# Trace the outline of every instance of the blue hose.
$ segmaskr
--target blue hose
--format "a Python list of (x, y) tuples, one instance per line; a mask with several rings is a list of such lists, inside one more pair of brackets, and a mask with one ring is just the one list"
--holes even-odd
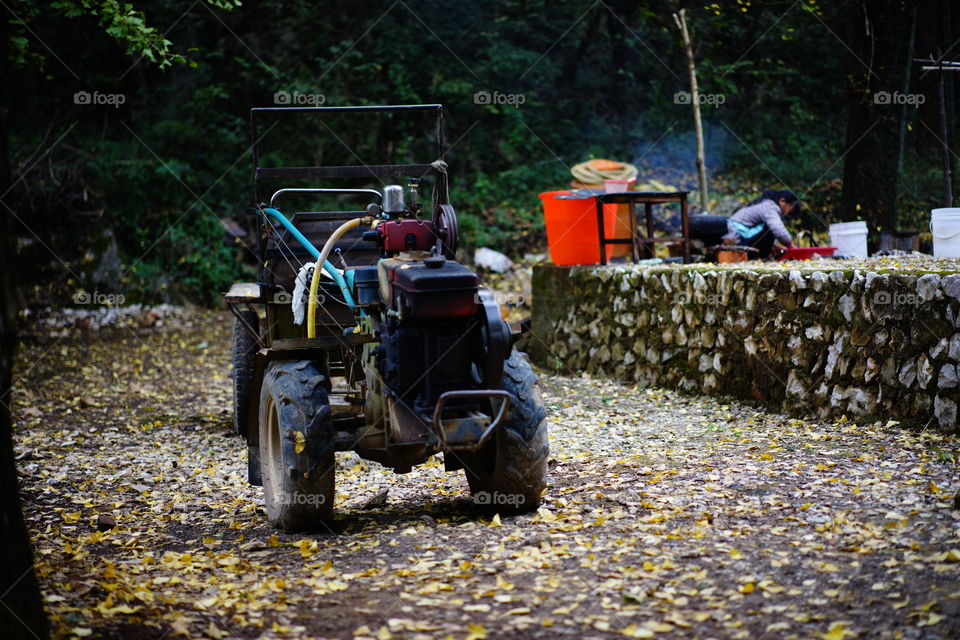
[[(265, 208), (263, 211), (278, 220), (294, 237), (313, 256), (314, 260), (318, 259), (320, 254), (319, 250), (278, 210), (274, 208)], [(330, 261), (326, 260), (323, 265), (323, 269), (330, 275), (339, 287), (344, 297), (346, 303), (351, 309), (355, 309), (356, 305), (348, 285), (342, 274), (338, 271)]]

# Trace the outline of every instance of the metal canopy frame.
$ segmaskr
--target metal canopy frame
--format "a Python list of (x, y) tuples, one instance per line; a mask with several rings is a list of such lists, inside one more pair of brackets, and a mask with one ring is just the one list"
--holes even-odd
[(324, 115), (341, 113), (400, 112), (434, 111), (436, 115), (436, 160), (445, 161), (445, 145), (443, 129), (443, 109), (441, 104), (418, 104), (414, 105), (387, 105), (320, 107), (267, 107), (250, 109), (255, 206), (263, 200), (262, 183), (267, 180), (347, 178), (372, 178), (405, 177), (420, 178), (430, 175), (437, 176), (438, 204), (446, 204), (447, 182), (446, 172), (432, 164), (354, 165), (315, 167), (261, 167), (260, 162), (260, 145), (258, 119), (267, 116), (306, 114), (318, 116), (322, 122)]
[[(251, 149), (253, 162), (254, 206), (257, 211), (270, 194), (263, 190), (265, 182), (281, 180), (346, 178), (422, 178), (428, 176), (436, 176), (434, 209), (441, 205), (448, 205), (449, 183), (445, 163), (445, 148), (443, 110), (442, 104), (416, 104), (412, 105), (381, 105), (314, 107), (263, 107), (250, 109), (251, 133)], [(372, 113), (424, 112), (435, 112), (436, 157), (426, 164), (355, 165), (299, 167), (261, 167), (260, 140), (258, 121), (266, 117), (308, 115), (323, 121), (325, 115), (349, 113)], [(262, 283), (266, 244), (263, 233), (257, 233), (258, 256), (258, 281)], [(272, 195), (287, 191), (307, 192), (311, 189), (281, 189)], [(367, 191), (355, 189), (327, 190), (356, 193)]]

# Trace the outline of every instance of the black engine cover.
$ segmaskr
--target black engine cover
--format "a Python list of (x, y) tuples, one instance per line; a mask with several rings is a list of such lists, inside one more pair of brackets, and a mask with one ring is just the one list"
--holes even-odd
[(387, 287), (385, 304), (406, 317), (428, 320), (433, 319), (474, 316), (477, 310), (478, 277), (471, 269), (457, 262), (434, 256), (424, 261), (414, 261), (388, 258), (381, 261), (380, 266), (384, 271)]
[(479, 360), (479, 333), (475, 316), (467, 318), (444, 320), (401, 322), (394, 318), (388, 318), (380, 326), (380, 345), (377, 351), (377, 365), (385, 384), (410, 406), (419, 410), (431, 411), (439, 395), (445, 391), (476, 388), (478, 367), (474, 364)]

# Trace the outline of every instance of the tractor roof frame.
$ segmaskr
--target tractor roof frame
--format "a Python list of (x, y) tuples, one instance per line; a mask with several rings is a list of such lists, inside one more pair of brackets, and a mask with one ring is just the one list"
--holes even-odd
[(445, 161), (445, 147), (443, 131), (443, 112), (441, 104), (416, 104), (412, 105), (387, 105), (320, 107), (270, 107), (250, 109), (252, 137), (253, 174), (255, 206), (264, 201), (264, 194), (261, 190), (262, 182), (270, 180), (359, 178), (384, 178), (397, 177), (422, 178), (429, 175), (437, 176), (436, 192), (439, 200), (434, 205), (447, 204), (447, 175), (445, 167), (432, 163), (427, 164), (359, 165), (299, 167), (260, 167), (258, 116), (304, 114), (316, 114), (322, 118), (325, 114), (346, 113), (436, 111), (436, 161)]

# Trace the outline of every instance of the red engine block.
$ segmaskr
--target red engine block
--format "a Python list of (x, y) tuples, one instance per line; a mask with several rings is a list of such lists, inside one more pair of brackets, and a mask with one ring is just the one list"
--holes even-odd
[(432, 222), (413, 219), (398, 219), (379, 224), (376, 229), (380, 236), (382, 248), (388, 252), (415, 251), (428, 251), (436, 244), (437, 236), (435, 228)]

